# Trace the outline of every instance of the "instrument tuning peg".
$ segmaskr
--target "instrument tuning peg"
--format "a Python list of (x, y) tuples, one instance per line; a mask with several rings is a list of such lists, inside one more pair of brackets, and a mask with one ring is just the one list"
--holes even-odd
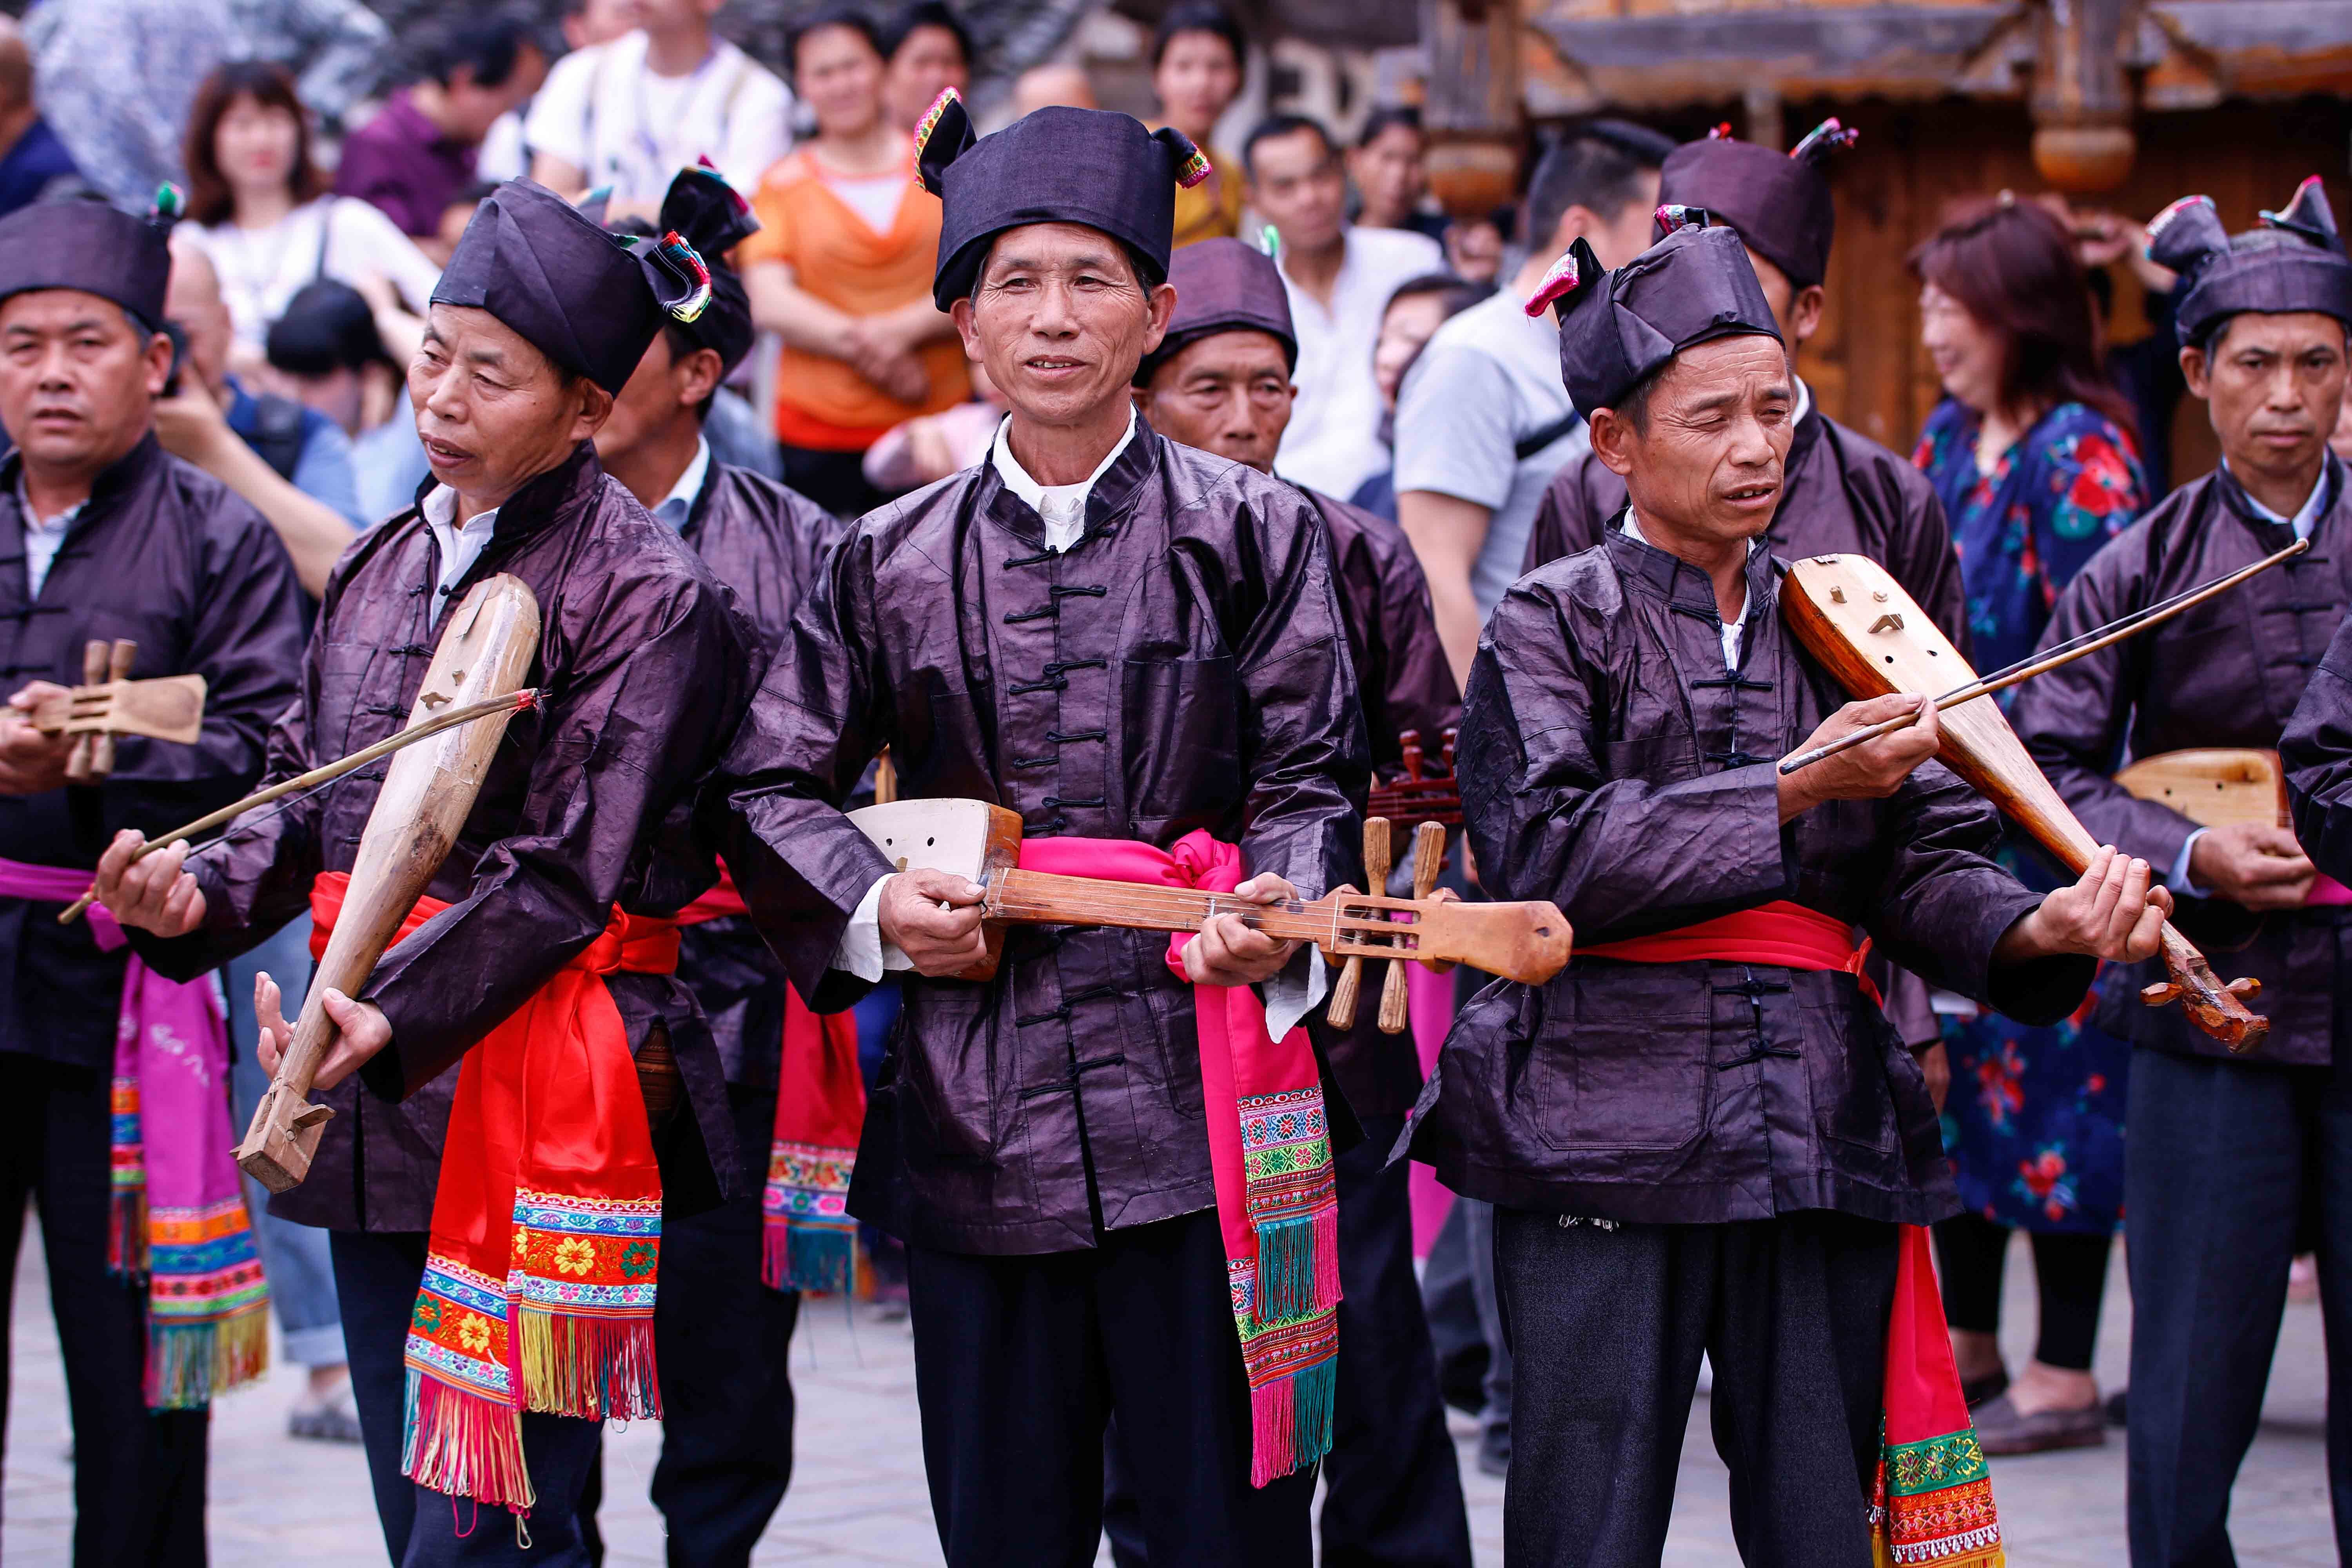
[[(1392, 859), (1390, 821), (1384, 817), (1371, 816), (1364, 821), (1363, 847), (1368, 894), (1374, 897), (1384, 896)], [(1360, 953), (1346, 958), (1339, 977), (1333, 986), (1326, 1014), (1327, 1022), (1336, 1029), (1345, 1030), (1353, 1027), (1360, 993), (1364, 960)]]
[[(1412, 900), (1417, 902), (1429, 899), (1444, 863), (1445, 829), (1435, 822), (1423, 822), (1417, 827), (1412, 850)], [(1405, 1030), (1409, 1016), (1409, 997), (1406, 966), (1408, 960), (1402, 954), (1390, 962), (1384, 983), (1378, 1026), (1383, 1033), (1397, 1034)], [(1396, 942), (1402, 949), (1403, 939), (1400, 935)]]

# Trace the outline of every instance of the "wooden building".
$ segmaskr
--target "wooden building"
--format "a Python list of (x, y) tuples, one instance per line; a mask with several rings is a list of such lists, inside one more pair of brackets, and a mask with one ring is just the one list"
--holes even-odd
[[(2022, 195), (2054, 188), (2144, 221), (2181, 194), (2210, 194), (2233, 230), (2286, 201), (2305, 174), (2323, 174), (2337, 212), (2352, 222), (2352, 0), (1422, 0), (1422, 39), (1430, 55), (1424, 113), (1445, 144), (1433, 157), (1447, 198), (1465, 210), (1488, 203), (1544, 124), (1618, 112), (1686, 136), (1725, 121), (1748, 138), (1784, 147), (1831, 113), (1861, 130), (1861, 143), (1836, 168), (1839, 224), (1826, 325), (1805, 353), (1804, 372), (1830, 411), (1894, 447), (1906, 449), (1939, 395), (1918, 340), (1916, 287), (1904, 260), (1953, 197), (2009, 188)], [(2193, 402), (2176, 424), (2176, 482), (2209, 468), (2214, 447)], [(2145, 335), (2137, 284), (2117, 267), (2116, 341)]]

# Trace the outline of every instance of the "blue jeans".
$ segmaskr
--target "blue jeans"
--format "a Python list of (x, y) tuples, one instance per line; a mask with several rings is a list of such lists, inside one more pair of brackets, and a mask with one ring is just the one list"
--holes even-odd
[[(311, 1369), (342, 1364), (347, 1358), (329, 1251), (328, 1232), (273, 1216), (266, 1211), (267, 1191), (248, 1177), (244, 1184), (276, 1313), (290, 1359)], [(289, 1013), (298, 1007), (312, 971), (309, 947), (312, 921), (304, 915), (224, 968), (233, 1068), (232, 1088), (236, 1126), (240, 1136), (270, 1080), (255, 1056), (259, 1032), (253, 1004), (255, 974), (267, 971), (278, 984)]]

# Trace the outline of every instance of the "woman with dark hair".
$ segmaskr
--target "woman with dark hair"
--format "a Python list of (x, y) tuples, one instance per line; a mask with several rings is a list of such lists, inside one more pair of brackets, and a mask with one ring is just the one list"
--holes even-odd
[[(1948, 395), (1929, 418), (1914, 458), (1936, 488), (1959, 554), (1975, 660), (1980, 669), (2010, 664), (2037, 645), (2060, 590), (2151, 501), (2132, 435), (2133, 412), (2101, 369), (2087, 286), (2068, 230), (2048, 211), (2006, 194), (1964, 205), (1909, 258), (1921, 285), (1922, 338)], [(1951, 1063), (1944, 1132), (1966, 1213), (1934, 1227), (1956, 1363), (1987, 1453), (2012, 1454), (2104, 1443), (2105, 1416), (2091, 1370), (2111, 1242), (2121, 1215), (2127, 1045), (2090, 1026), (2096, 992), (2069, 1020), (2034, 1028), (1976, 1009), (1939, 1013)], [(2003, 1260), (2012, 1228), (2032, 1234), (2041, 1317), (2035, 1356), (2011, 1383), (1998, 1343)], [(2056, 872), (2011, 838), (2000, 859), (2035, 889), (2059, 887)]]
[(1153, 89), (1161, 109), (1160, 123), (1182, 132), (1211, 162), (1212, 177), (1197, 185), (1177, 190), (1172, 242), (1177, 248), (1211, 237), (1234, 237), (1239, 232), (1244, 176), (1238, 162), (1211, 143), (1215, 126), (1243, 89), (1247, 58), (1246, 37), (1234, 15), (1215, 0), (1181, 0), (1166, 12), (1154, 34), (1151, 55)]
[(1410, 105), (1384, 105), (1368, 114), (1347, 157), (1348, 171), (1360, 204), (1355, 221), (1359, 226), (1410, 229), (1443, 242), (1449, 223), (1444, 215), (1422, 210), (1421, 204), (1429, 191), (1424, 164), (1425, 138), (1419, 109)]
[(762, 226), (739, 250), (754, 322), (784, 340), (775, 374), (775, 433), (782, 448), (786, 483), (837, 514), (855, 517), (886, 499), (864, 478), (862, 457), (877, 439), (905, 420), (952, 407), (971, 393), (965, 359), (950, 321), (930, 300), (942, 208), (915, 180), (910, 132), (884, 113), (885, 56), (876, 27), (861, 13), (845, 6), (814, 14), (793, 37), (787, 62), (800, 100), (814, 117), (816, 132), (765, 174), (752, 203)]
[(224, 64), (205, 79), (192, 110), (184, 153), (189, 185), (189, 236), (213, 263), (230, 312), (236, 344), (234, 357), (252, 367), (261, 361), (268, 329), (303, 286), (325, 277), (356, 287), (368, 273), (387, 278), (413, 310), (423, 312), (438, 279), (438, 269), (383, 212), (362, 199), (333, 195), (310, 158), (310, 126), (292, 78), (280, 64), (249, 60)]
[(890, 121), (910, 133), (942, 90), (953, 86), (960, 93), (968, 89), (973, 58), (973, 42), (966, 26), (943, 0), (916, 0), (895, 16), (883, 38), (887, 64), (885, 103)]

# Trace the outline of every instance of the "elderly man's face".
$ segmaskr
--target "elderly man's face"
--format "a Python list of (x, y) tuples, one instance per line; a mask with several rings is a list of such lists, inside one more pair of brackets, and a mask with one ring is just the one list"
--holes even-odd
[(1026, 225), (996, 238), (972, 299), (955, 300), (951, 313), (969, 358), (981, 363), (1013, 410), (1045, 426), (1082, 423), (1115, 400), (1125, 400), (1140, 358), (1160, 343), (1174, 305), (1175, 290), (1164, 284), (1147, 291), (1120, 245), (1098, 230), (1075, 224)]
[(23, 450), (26, 464), (37, 472), (87, 476), (128, 454), (151, 426), (152, 401), (163, 389), (173, 356), (168, 338), (137, 330), (121, 306), (97, 296), (68, 289), (21, 292), (0, 303), (0, 419)]
[(562, 463), (580, 441), (593, 437), (612, 411), (612, 396), (584, 378), (568, 382), (536, 347), (484, 310), (435, 303), (430, 310), (423, 342), (408, 370), (408, 387), (420, 438), (435, 477), (478, 507), (499, 505), (527, 480)]
[(1278, 444), (1290, 418), (1295, 393), (1283, 348), (1271, 334), (1255, 331), (1231, 331), (1196, 340), (1156, 368), (1139, 403), (1158, 431), (1176, 442), (1271, 473)]
[(1651, 541), (1668, 549), (1677, 542), (1709, 546), (1757, 537), (1769, 525), (1780, 498), (1784, 463), (1792, 440), (1794, 387), (1785, 350), (1777, 339), (1747, 333), (1703, 343), (1680, 353), (1652, 386), (1643, 416), (1613, 409), (1596, 410), (1591, 425), (1593, 449), (1606, 467), (1624, 478), (1644, 530), (1662, 530), (1673, 538)]

